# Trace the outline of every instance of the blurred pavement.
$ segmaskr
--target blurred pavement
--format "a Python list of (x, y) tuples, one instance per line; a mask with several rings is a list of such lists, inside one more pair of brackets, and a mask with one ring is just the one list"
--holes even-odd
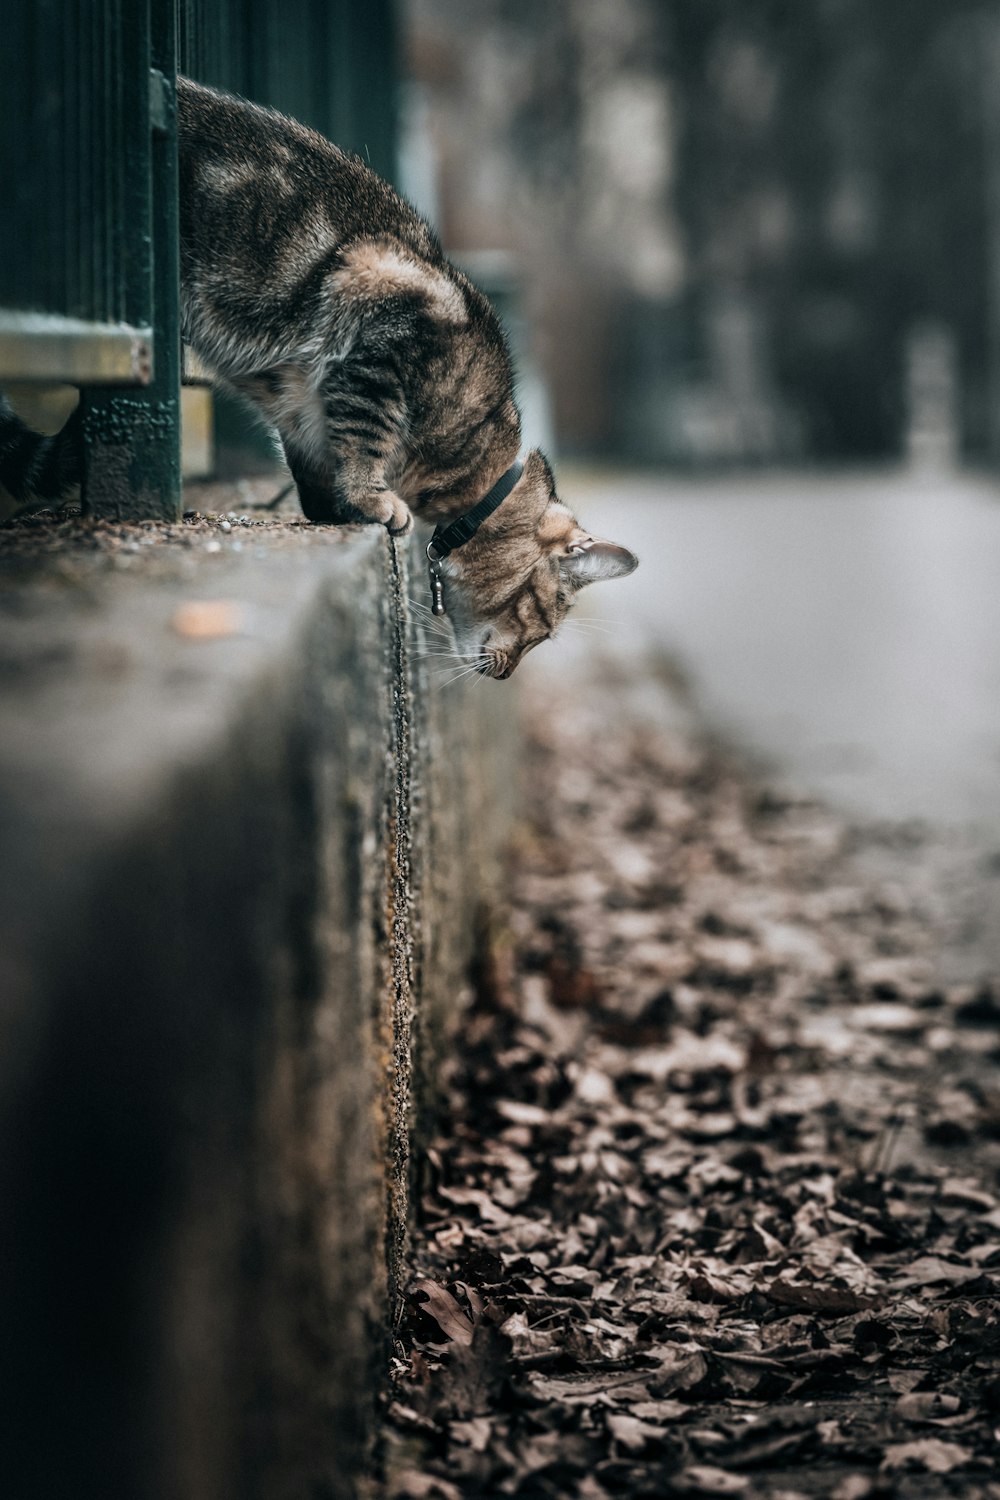
[(919, 822), (954, 855), (932, 878), (937, 888), (954, 879), (966, 889), (987, 879), (992, 910), (1000, 862), (1000, 483), (969, 475), (927, 477), (902, 471), (692, 477), (579, 470), (564, 473), (559, 491), (588, 528), (631, 546), (641, 556), (640, 570), (626, 581), (592, 589), (580, 601), (576, 616), (599, 622), (536, 655), (533, 671), (560, 669), (586, 639), (632, 654), (653, 650), (675, 659), (689, 680), (699, 712), (710, 726), (762, 761), (771, 775), (837, 805), (861, 825)]

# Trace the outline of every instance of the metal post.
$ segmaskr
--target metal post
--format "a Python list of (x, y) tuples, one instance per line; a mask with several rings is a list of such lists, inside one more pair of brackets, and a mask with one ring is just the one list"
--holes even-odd
[(176, 101), (178, 34), (175, 0), (152, 0), (151, 35), (151, 98), (163, 106), (152, 111), (152, 222), (154, 253), (153, 276), (153, 308), (156, 333), (156, 363), (151, 394), (171, 420), (171, 434), (161, 442), (154, 457), (164, 505), (178, 519), (181, 511), (180, 422), (181, 345), (180, 341), (178, 159)]
[(395, 8), (391, 0), (370, 0), (360, 5), (357, 0), (312, 0), (319, 33), (318, 41), (323, 47), (324, 122), (321, 128), (340, 146), (355, 153), (391, 182), (397, 177), (396, 58)]
[(124, 7), (122, 22), (122, 75), (119, 101), (125, 134), (122, 222), (117, 226), (124, 252), (126, 318), (132, 323), (152, 323), (154, 330), (154, 375), (150, 385), (125, 392), (109, 387), (86, 387), (80, 397), (84, 416), (84, 509), (93, 514), (121, 520), (178, 520), (180, 513), (180, 375), (177, 240), (177, 157), (175, 100), (176, 24), (173, 0), (140, 0)]

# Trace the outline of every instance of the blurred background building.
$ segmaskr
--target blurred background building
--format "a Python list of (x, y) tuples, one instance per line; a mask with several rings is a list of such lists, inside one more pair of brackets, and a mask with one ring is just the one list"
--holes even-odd
[(404, 187), (438, 223), (451, 253), (503, 249), (517, 256), (536, 355), (547, 378), (559, 446), (580, 455), (695, 465), (762, 463), (795, 459), (857, 461), (1000, 456), (997, 333), (1000, 321), (1000, 12), (994, 0), (565, 0), (539, 6), (518, 0), (404, 0)]

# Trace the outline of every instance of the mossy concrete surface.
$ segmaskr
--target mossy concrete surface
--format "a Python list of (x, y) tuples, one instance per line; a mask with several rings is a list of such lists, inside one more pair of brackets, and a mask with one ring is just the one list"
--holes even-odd
[(140, 531), (78, 521), (44, 557), (18, 569), (2, 594), (0, 776), (0, 1178), (4, 1328), (0, 1383), (0, 1470), (6, 1495), (196, 1500), (351, 1495), (369, 1460), (370, 1408), (382, 1365), (420, 1141), (414, 1127), (433, 1092), (435, 1045), (462, 993), (493, 871), (512, 745), (510, 688), (485, 682), (471, 694), (431, 691), (414, 648), (405, 554), (374, 529), (331, 536), (268, 522), (238, 551), (207, 525)]

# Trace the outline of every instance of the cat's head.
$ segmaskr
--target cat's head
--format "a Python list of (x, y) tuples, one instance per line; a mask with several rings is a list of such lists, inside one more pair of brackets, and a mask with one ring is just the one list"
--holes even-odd
[(526, 653), (554, 634), (581, 589), (594, 582), (626, 575), (635, 569), (639, 561), (627, 548), (589, 535), (557, 498), (551, 468), (541, 451), (532, 449), (525, 461), (523, 473), (508, 497), (471, 542), (451, 554), (444, 565), (448, 602), (458, 653), (485, 675), (499, 679), (508, 678)]

